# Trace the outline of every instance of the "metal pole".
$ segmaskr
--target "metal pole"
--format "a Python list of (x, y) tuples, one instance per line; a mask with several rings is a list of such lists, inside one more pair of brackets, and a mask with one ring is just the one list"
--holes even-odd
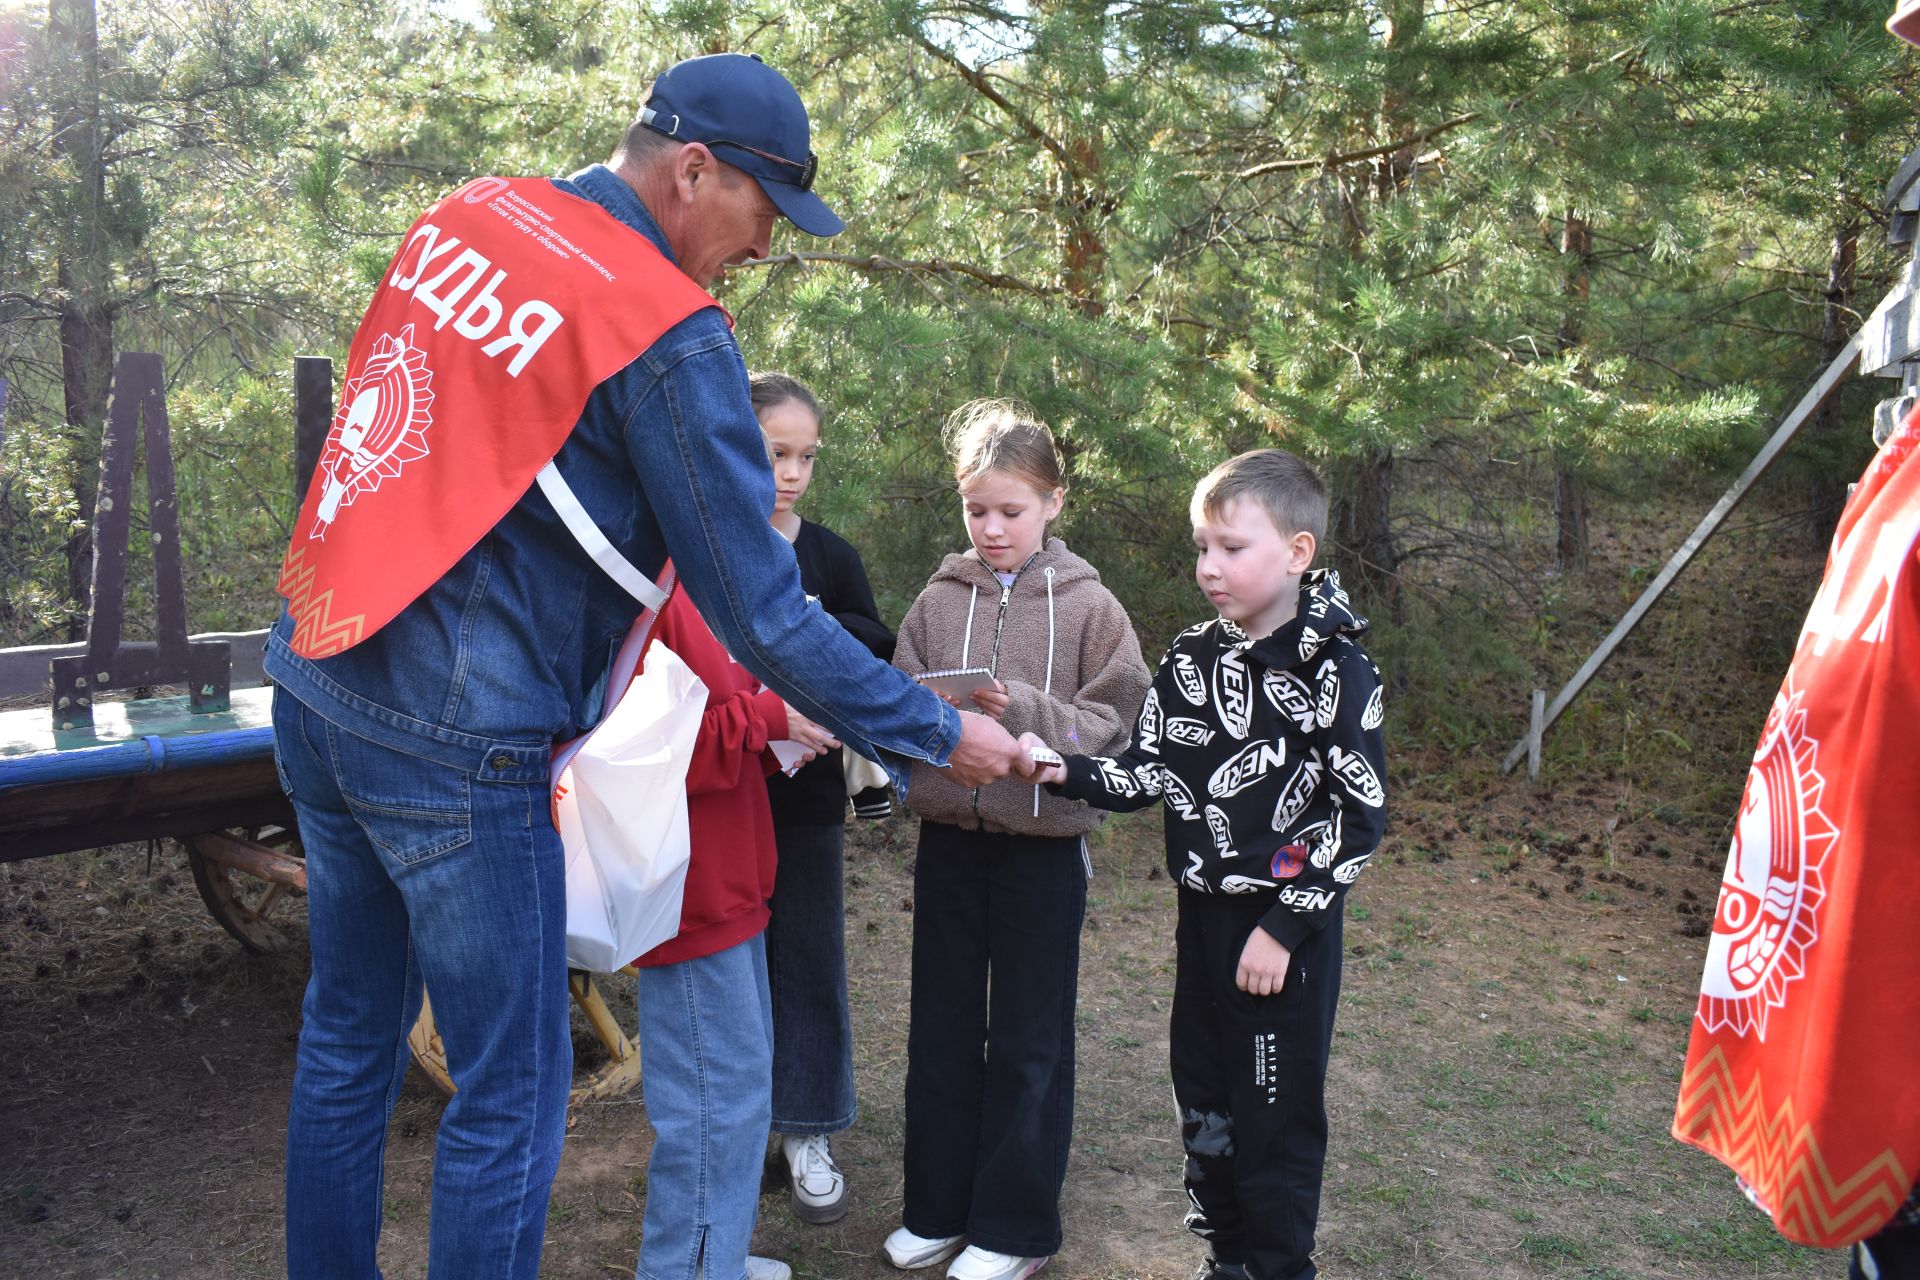
[[(1726, 492), (1644, 592), (1548, 707), (1538, 732), (1542, 737), (1571, 702), (1576, 698), (1761, 477), (1816, 410), (1826, 402), (1858, 362), (1862, 338), (1856, 332), (1784, 420), (1732, 487)], [(1510, 773), (1529, 748), (1525, 737), (1511, 748), (1502, 765), (1502, 773)]]

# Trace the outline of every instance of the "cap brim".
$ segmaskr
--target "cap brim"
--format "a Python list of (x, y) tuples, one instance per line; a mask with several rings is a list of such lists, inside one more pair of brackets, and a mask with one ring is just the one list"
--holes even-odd
[(755, 175), (762, 189), (787, 218), (803, 231), (818, 237), (832, 237), (845, 229), (845, 223), (820, 198), (809, 191), (793, 185), (762, 179)]
[(1887, 30), (1911, 44), (1920, 45), (1920, 0), (1900, 0), (1895, 12), (1887, 22)]

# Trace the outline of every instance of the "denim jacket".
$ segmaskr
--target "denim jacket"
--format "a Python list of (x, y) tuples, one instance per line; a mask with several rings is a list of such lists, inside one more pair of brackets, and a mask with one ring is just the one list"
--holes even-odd
[[(803, 595), (791, 548), (769, 522), (774, 487), (739, 348), (720, 310), (708, 307), (678, 323), (631, 363), (596, 387), (555, 463), (602, 532), (639, 570), (655, 576), (668, 556), (710, 629), (739, 661), (797, 708), (858, 750), (942, 764), (960, 739), (957, 712), (871, 653)], [(292, 619), (284, 612), (269, 638), (265, 672), (282, 688), (334, 724), (367, 739), (497, 781), (544, 781), (551, 743), (580, 734), (599, 719), (606, 671), (639, 606), (585, 555), (536, 485), (436, 583), (374, 635), (342, 654), (304, 659), (289, 647)], [(554, 185), (599, 204), (673, 258), (667, 240), (631, 188), (606, 166), (596, 165)]]

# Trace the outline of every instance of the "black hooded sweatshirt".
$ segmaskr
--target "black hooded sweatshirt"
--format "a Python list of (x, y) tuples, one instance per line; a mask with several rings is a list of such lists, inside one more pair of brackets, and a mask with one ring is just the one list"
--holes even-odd
[(1182, 632), (1162, 658), (1126, 752), (1116, 757), (1069, 756), (1060, 793), (1099, 808), (1128, 812), (1162, 801), (1168, 873), (1182, 885), (1198, 892), (1266, 896), (1274, 901), (1260, 925), (1290, 951), (1342, 909), (1343, 896), (1379, 843), (1386, 820), (1381, 675), (1357, 641), (1369, 624), (1354, 613), (1333, 569), (1305, 574), (1296, 617), (1269, 636), (1252, 640), (1233, 622), (1218, 618)]

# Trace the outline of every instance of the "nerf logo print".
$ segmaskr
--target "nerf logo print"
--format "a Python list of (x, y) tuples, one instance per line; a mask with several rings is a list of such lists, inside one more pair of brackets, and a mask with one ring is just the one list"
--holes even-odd
[(1225, 859), (1238, 857), (1238, 851), (1234, 848), (1230, 824), (1224, 812), (1216, 806), (1210, 804), (1205, 807), (1205, 818), (1220, 858)]
[(1273, 817), (1272, 826), (1275, 831), (1285, 831), (1304, 813), (1321, 783), (1323, 769), (1316, 755), (1302, 760), (1284, 788)]
[(1305, 683), (1289, 672), (1268, 670), (1263, 679), (1263, 692), (1275, 709), (1290, 720), (1304, 733), (1311, 733), (1315, 726), (1315, 706)]
[(1215, 693), (1222, 725), (1231, 736), (1243, 740), (1248, 734), (1252, 709), (1252, 681), (1242, 653), (1232, 649), (1221, 656), (1215, 667)]
[(1320, 685), (1316, 708), (1316, 722), (1319, 728), (1331, 727), (1336, 717), (1341, 693), (1341, 682), (1334, 663), (1329, 661), (1323, 664), (1318, 676)]
[(1140, 794), (1140, 787), (1132, 774), (1109, 758), (1097, 758), (1102, 784), (1110, 793), (1123, 797), (1131, 798)]
[(1220, 766), (1209, 779), (1207, 791), (1212, 799), (1224, 799), (1240, 793), (1257, 782), (1269, 772), (1285, 764), (1285, 745), (1280, 741), (1261, 740), (1250, 744)]
[(1384, 790), (1381, 782), (1366, 759), (1357, 753), (1347, 751), (1337, 745), (1330, 749), (1328, 759), (1334, 774), (1342, 780), (1349, 793), (1370, 807), (1384, 807)]
[(1354, 882), (1372, 855), (1369, 852), (1342, 864), (1334, 869), (1332, 874), (1335, 881), (1341, 884), (1349, 885)]
[(1212, 886), (1203, 878), (1202, 869), (1204, 864), (1202, 856), (1198, 852), (1188, 851), (1189, 864), (1182, 873), (1180, 879), (1182, 884), (1191, 889), (1202, 892), (1212, 892)]
[(1278, 901), (1287, 906), (1302, 910), (1325, 910), (1333, 904), (1334, 892), (1329, 890), (1318, 890), (1289, 885), (1282, 888), (1278, 896)]
[(1158, 766), (1156, 771), (1160, 792), (1165, 802), (1182, 818), (1189, 821), (1197, 820), (1200, 816), (1196, 800), (1187, 786), (1165, 766)]
[[(398, 292), (413, 294), (413, 300), (438, 318), (432, 327), (437, 331), (451, 323), (459, 336), (482, 343), (482, 354), (496, 358), (512, 350), (505, 372), (516, 378), (564, 321), (560, 311), (541, 299), (520, 301), (509, 315), (497, 292), (508, 276), (504, 269), (494, 269), (490, 259), (470, 248), (462, 248), (458, 236), (445, 237), (437, 225), (425, 222), (415, 230), (395, 260), (387, 285)], [(473, 289), (485, 277), (486, 283), (474, 294)]]
[(1311, 626), (1305, 626), (1302, 630), (1299, 641), (1299, 658), (1303, 661), (1313, 655), (1319, 648), (1323, 640), (1323, 634)]
[(1206, 702), (1206, 683), (1193, 658), (1187, 653), (1175, 653), (1173, 671), (1176, 686), (1184, 699), (1193, 706), (1203, 706)]
[(1253, 877), (1235, 874), (1223, 877), (1220, 883), (1221, 892), (1229, 894), (1244, 894), (1255, 893), (1275, 887), (1272, 882)]
[(1169, 741), (1183, 746), (1196, 747), (1206, 746), (1216, 735), (1215, 731), (1203, 721), (1191, 718), (1173, 718), (1166, 723), (1166, 736)]
[(1363, 730), (1370, 731), (1379, 728), (1383, 722), (1383, 687), (1376, 684), (1363, 711), (1360, 723)]
[(1136, 735), (1140, 751), (1159, 754), (1159, 740), (1161, 735), (1162, 711), (1157, 689), (1149, 689), (1139, 717)]

